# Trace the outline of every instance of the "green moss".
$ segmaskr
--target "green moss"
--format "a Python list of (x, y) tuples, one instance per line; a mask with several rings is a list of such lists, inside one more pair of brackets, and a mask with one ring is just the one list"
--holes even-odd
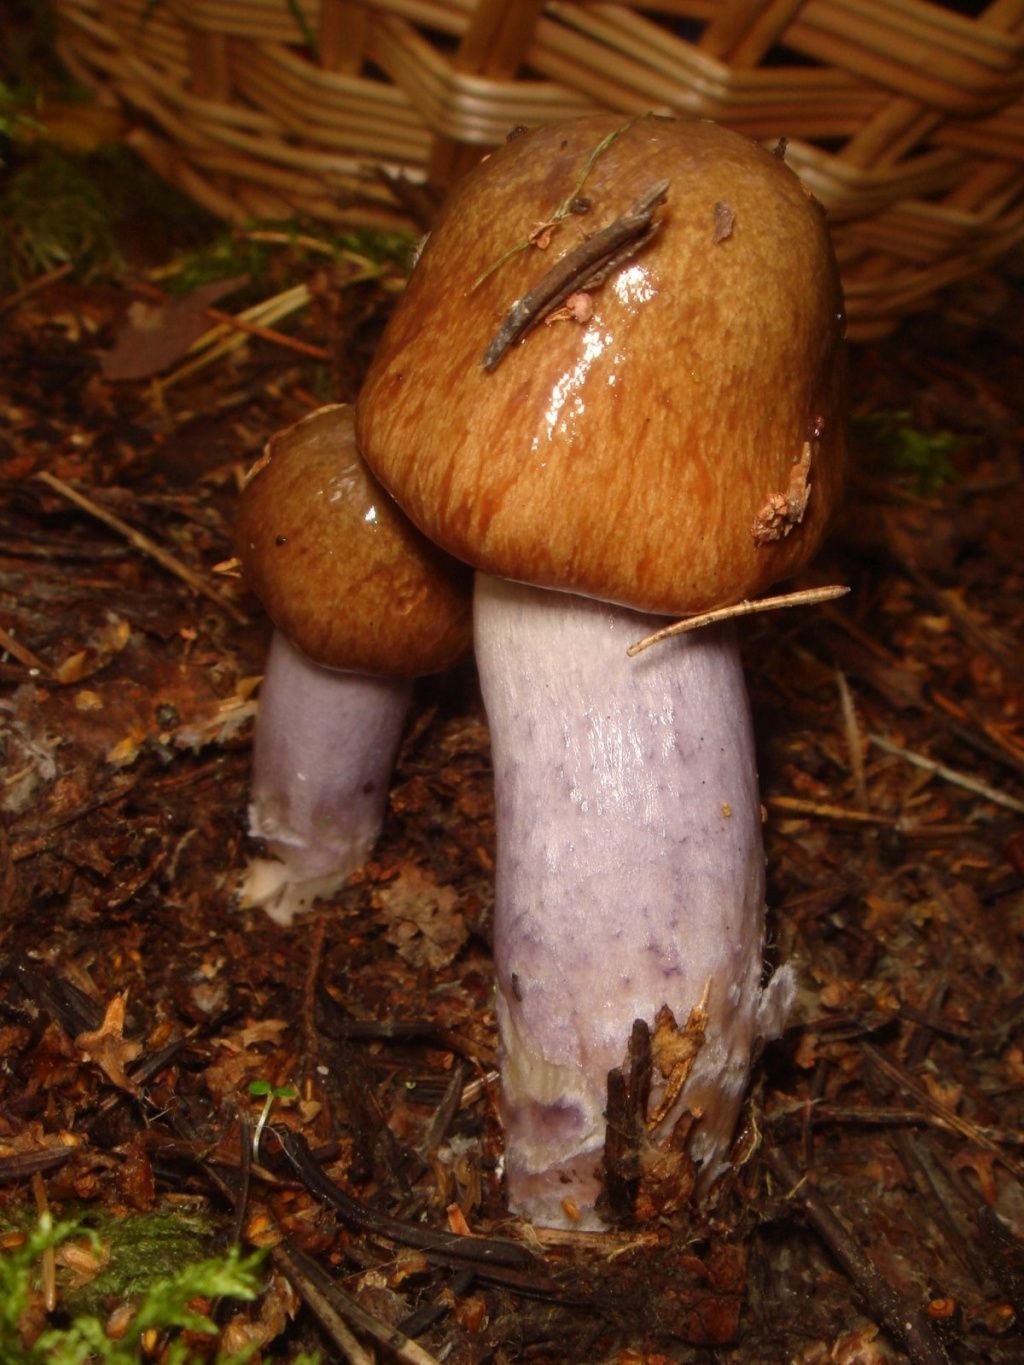
[(89, 170), (86, 158), (72, 158), (54, 149), (45, 149), (15, 168), (0, 199), (0, 233), (3, 239), (0, 266), (8, 288), (68, 263), (86, 272), (117, 262), (118, 255), (110, 207)]
[(162, 282), (172, 294), (186, 295), (207, 282), (243, 275), (247, 276), (258, 296), (283, 283), (282, 276), (292, 282), (310, 262), (335, 260), (364, 263), (370, 274), (393, 271), (404, 275), (410, 270), (416, 242), (410, 234), (365, 231), (333, 232), (322, 225), (297, 219), (285, 221), (254, 221), (240, 229), (223, 228), (197, 247), (179, 253), (170, 267), (164, 272)]
[[(214, 1338), (219, 1331), (210, 1318), (192, 1306), (197, 1299), (213, 1300), (222, 1296), (249, 1302), (260, 1293), (262, 1254), (244, 1256), (236, 1246), (219, 1256), (196, 1259), (196, 1250), (209, 1239), (209, 1228), (175, 1210), (173, 1214), (140, 1215), (119, 1220), (104, 1217), (54, 1222), (45, 1214), (28, 1232), (20, 1249), (0, 1256), (0, 1359), (7, 1365), (134, 1365), (141, 1357), (141, 1341), (147, 1332), (169, 1333), (174, 1338), (161, 1358), (171, 1365), (185, 1365), (201, 1358), (176, 1336), (181, 1330)], [(36, 1339), (26, 1346), (21, 1328), (38, 1275), (40, 1259), (46, 1251), (70, 1241), (87, 1239), (97, 1251), (109, 1246), (111, 1264), (90, 1286), (95, 1308), (86, 1307), (87, 1296), (61, 1286), (61, 1321), (46, 1325)], [(136, 1300), (138, 1307), (120, 1340), (112, 1341), (103, 1327), (110, 1303)], [(248, 1356), (218, 1357), (219, 1365), (240, 1365)], [(109, 1296), (101, 1307), (100, 1280), (105, 1282)], [(129, 1257), (137, 1263), (129, 1272)]]
[(970, 439), (947, 431), (925, 432), (913, 426), (910, 411), (882, 411), (853, 418), (852, 429), (854, 446), (867, 468), (881, 476), (894, 476), (908, 481), (916, 493), (926, 496), (933, 494), (956, 477), (953, 454), (970, 444)]
[(105, 1301), (135, 1299), (145, 1294), (154, 1282), (175, 1275), (183, 1266), (209, 1256), (214, 1248), (215, 1224), (206, 1215), (174, 1208), (145, 1214), (130, 1215), (119, 1219), (91, 1216), (83, 1224), (99, 1235), (108, 1250), (109, 1258), (102, 1272), (82, 1287), (67, 1291), (65, 1302), (75, 1312), (97, 1312)]

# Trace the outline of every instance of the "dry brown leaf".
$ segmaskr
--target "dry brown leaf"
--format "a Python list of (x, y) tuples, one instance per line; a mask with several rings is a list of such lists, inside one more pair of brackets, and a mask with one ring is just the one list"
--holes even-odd
[(204, 1082), (212, 1095), (219, 1097), (236, 1094), (245, 1088), (251, 1080), (265, 1078), (268, 1065), (267, 1052), (255, 1049), (263, 1043), (273, 1048), (280, 1047), (283, 1035), (289, 1027), (286, 1021), (272, 1018), (251, 1022), (231, 1034), (218, 1040), (218, 1056), (203, 1072)]
[(647, 1116), (648, 1127), (654, 1129), (663, 1121), (677, 1100), (690, 1073), (694, 1061), (704, 1042), (707, 1023), (706, 998), (692, 1008), (684, 1026), (680, 1029), (671, 1009), (665, 1004), (659, 1009), (652, 1038), (651, 1051), (653, 1063), (666, 1082), (664, 1092)]
[(374, 903), (388, 923), (387, 941), (396, 947), (401, 957), (412, 965), (439, 968), (451, 962), (465, 943), (468, 935), (458, 904), (458, 895), (452, 888), (439, 885), (427, 871), (410, 864), (402, 870), (396, 879), (374, 893)]
[(137, 300), (130, 305), (126, 320), (118, 330), (113, 348), (100, 354), (101, 368), (106, 379), (117, 381), (137, 380), (152, 377), (181, 360), (195, 341), (212, 326), (205, 312), (218, 300), (246, 283), (245, 276), (206, 283), (184, 298), (153, 304)]
[(89, 1060), (98, 1065), (110, 1081), (116, 1086), (133, 1094), (137, 1092), (137, 1087), (128, 1076), (126, 1069), (142, 1052), (142, 1044), (124, 1037), (124, 1028), (126, 1008), (126, 995), (118, 994), (113, 997), (107, 1007), (102, 1024), (97, 1030), (81, 1032), (75, 1039), (75, 1044)]

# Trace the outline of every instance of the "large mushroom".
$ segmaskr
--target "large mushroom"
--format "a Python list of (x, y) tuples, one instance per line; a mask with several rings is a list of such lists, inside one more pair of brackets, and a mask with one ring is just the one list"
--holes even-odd
[(352, 407), (331, 404), (272, 437), (248, 479), (239, 508), (235, 540), (247, 580), (275, 623), (255, 726), (250, 830), (265, 841), (270, 857), (251, 861), (242, 894), (246, 904), (261, 905), (282, 924), (336, 887), (365, 860), (380, 831), (391, 774), (416, 676), (446, 669), (469, 650), (471, 631), (470, 593), (466, 570), (423, 539), (367, 470), (356, 449)]
[(778, 155), (706, 121), (596, 116), (514, 137), (456, 187), (389, 324), (356, 408), (361, 449), (374, 471), (425, 535), (477, 568), (474, 640), (493, 744), (498, 838), (495, 946), (509, 1205), (540, 1224), (597, 1226), (609, 1074), (623, 1069), (635, 1020), (652, 1037), (653, 1075), (641, 1145), (649, 1158), (676, 1154), (705, 1189), (724, 1166), (757, 1040), (777, 1034), (794, 989), (788, 969), (763, 982), (764, 864), (753, 736), (736, 639), (730, 626), (684, 636), (630, 659), (626, 647), (664, 623), (659, 614), (683, 615), (752, 597), (807, 563), (821, 541), (842, 480), (842, 300), (823, 212)]

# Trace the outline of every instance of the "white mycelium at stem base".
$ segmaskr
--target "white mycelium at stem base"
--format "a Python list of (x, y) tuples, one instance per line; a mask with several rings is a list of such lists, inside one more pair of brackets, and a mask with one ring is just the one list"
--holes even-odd
[(250, 833), (265, 840), (272, 858), (252, 860), (242, 892), (245, 903), (262, 905), (272, 918), (285, 925), (319, 895), (329, 894), (365, 861), (378, 835), (384, 814), (390, 779), (412, 693), (412, 681), (328, 669), (310, 661), (275, 630), (262, 685), (254, 738)]
[(788, 970), (761, 988), (764, 911), (764, 866), (759, 798), (749, 709), (735, 637), (730, 626), (681, 637), (631, 660), (625, 648), (660, 624), (661, 619), (588, 599), (477, 577), (475, 612), (476, 651), (493, 746), (498, 837), (495, 937), (510, 1207), (540, 1224), (575, 1227), (600, 1226), (593, 1207), (600, 1188), (607, 1073), (623, 1064), (634, 1019), (653, 1023), (661, 1005), (669, 1005), (680, 1027), (706, 994), (707, 1033), (681, 1097), (661, 1126), (669, 1130), (684, 1108), (701, 1114), (689, 1150), (702, 1164), (702, 1180), (712, 1179), (724, 1161), (746, 1085), (755, 1041), (777, 1034), (794, 989)]

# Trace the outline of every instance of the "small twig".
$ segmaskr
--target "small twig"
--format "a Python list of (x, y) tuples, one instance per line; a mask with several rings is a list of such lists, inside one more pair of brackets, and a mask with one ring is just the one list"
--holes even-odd
[(425, 1159), (441, 1145), (459, 1108), (464, 1086), (465, 1068), (461, 1061), (456, 1060), (442, 1099), (429, 1124), (420, 1147), (420, 1154)]
[(841, 713), (852, 775), (857, 806), (864, 811), (870, 809), (866, 783), (863, 756), (863, 741), (850, 689), (845, 676), (841, 670), (836, 669), (836, 679), (840, 700)]
[(337, 256), (337, 248), (331, 243), (307, 234), (265, 229), (237, 229), (234, 234), (235, 239), (250, 242), (299, 248), (331, 257)]
[(617, 1219), (625, 1219), (632, 1213), (641, 1175), (641, 1156), (644, 1140), (653, 1066), (651, 1031), (645, 1020), (637, 1019), (633, 1022), (627, 1053), (627, 1064), (609, 1071), (607, 1077), (606, 1135), (604, 1158), (605, 1187), (609, 1209)]
[(326, 360), (331, 359), (331, 352), (325, 348), (290, 336), (275, 329), (248, 322), (237, 316), (210, 306), (204, 313), (210, 320), (223, 325), (232, 331), (238, 331), (269, 342), (278, 346), (315, 359)]
[[(349, 1329), (339, 1308), (343, 1304), (346, 1311), (355, 1306), (358, 1316), (348, 1312), (349, 1316), (367, 1331), (366, 1318), (377, 1326), (383, 1327), (339, 1291), (310, 1259), (286, 1243), (282, 1243), (272, 1249), (271, 1258), (313, 1313), (339, 1350), (349, 1365), (374, 1365), (374, 1356), (364, 1349)], [(426, 1359), (436, 1364), (435, 1358), (427, 1355)]]
[(976, 827), (969, 823), (942, 824), (917, 822), (902, 816), (892, 817), (786, 795), (765, 796), (765, 804), (769, 809), (797, 817), (807, 817), (865, 826), (890, 829), (905, 838), (920, 838), (956, 837), (971, 831)]
[(430, 233), (437, 215), (440, 200), (434, 197), (426, 185), (413, 181), (405, 173), (394, 173), (376, 163), (372, 169), (375, 177), (382, 183), (419, 230), (424, 233)]
[(246, 343), (247, 333), (237, 325), (269, 327), (289, 315), (307, 306), (311, 297), (308, 285), (300, 284), (262, 301), (236, 315), (231, 315), (232, 323), (217, 322), (211, 329), (195, 340), (189, 348), (190, 359), (166, 376), (156, 381), (157, 390), (161, 394), (180, 380), (238, 349)]
[(0, 1157), (0, 1184), (19, 1182), (30, 1176), (35, 1172), (48, 1170), (64, 1163), (73, 1155), (81, 1150), (80, 1145), (68, 1143), (55, 1145), (39, 1151), (24, 1153), (12, 1156)]
[(665, 201), (671, 181), (663, 179), (650, 186), (631, 209), (560, 257), (531, 289), (513, 303), (486, 351), (482, 363), (485, 370), (493, 370), (511, 346), (547, 315), (562, 304), (573, 292), (597, 284), (611, 268), (635, 254), (659, 227), (653, 218), (654, 210)]
[(1018, 813), (1024, 814), (1024, 802), (995, 789), (978, 779), (930, 759), (923, 755), (906, 749), (877, 734), (868, 734), (869, 741), (884, 752), (901, 758), (924, 771), (928, 772), (952, 784), (974, 793), (993, 803)]
[(4, 628), (0, 626), (0, 651), (9, 653), (28, 669), (48, 676), (51, 671), (48, 665)]
[(316, 1023), (316, 1005), (318, 981), (323, 962), (323, 954), (326, 935), (327, 917), (319, 913), (314, 920), (308, 945), (307, 960), (303, 983), (301, 1008), (302, 1048), (304, 1069), (314, 1064), (318, 1050), (318, 1031)]
[[(670, 1240), (669, 1230), (640, 1228), (620, 1230), (607, 1227), (597, 1231), (577, 1230), (573, 1228), (550, 1228), (535, 1226), (530, 1229), (531, 1240), (542, 1248), (568, 1248), (592, 1251), (609, 1263), (647, 1249), (666, 1246)], [(564, 1303), (573, 1301), (563, 1293), (559, 1300)]]
[[(815, 1126), (828, 1125), (857, 1125), (887, 1127), (932, 1127), (945, 1132), (954, 1131), (944, 1117), (921, 1108), (903, 1108), (857, 1105), (846, 1106), (813, 1099), (809, 1104), (803, 1100), (765, 1115), (766, 1124), (773, 1127), (798, 1122), (808, 1110)], [(998, 1128), (988, 1125), (977, 1125), (977, 1131), (991, 1141), (1014, 1146), (1024, 1146), (1024, 1130)]]
[(500, 1073), (494, 1069), (490, 1069), (465, 1085), (460, 1093), (459, 1106), (460, 1111), (465, 1109), (472, 1105), (498, 1083)]
[(24, 299), (41, 290), (59, 281), (71, 272), (74, 268), (74, 262), (66, 262), (52, 270), (38, 276), (0, 300), (0, 314), (20, 304)]
[(849, 586), (832, 585), (753, 600), (745, 600), (676, 622), (629, 646), (626, 652), (629, 658), (664, 640), (729, 619), (768, 611), (832, 601), (849, 593)]
[(475, 1280), (475, 1272), (469, 1267), (456, 1272), (451, 1279), (450, 1285), (443, 1288), (436, 1299), (424, 1303), (398, 1322), (397, 1328), (409, 1337), (414, 1338), (420, 1335), (451, 1311), (455, 1304), (469, 1292)]
[(243, 1110), (238, 1112), (239, 1133), (239, 1156), (238, 1190), (235, 1202), (231, 1239), (232, 1243), (241, 1244), (243, 1239), (249, 1196), (252, 1172), (254, 1144), (249, 1117)]
[(926, 1087), (872, 1044), (862, 1041), (860, 1047), (868, 1061), (892, 1083), (911, 1095), (925, 1108), (939, 1117), (947, 1127), (968, 1141), (980, 1146), (993, 1153), (1012, 1175), (1019, 1181), (1024, 1182), (1024, 1167), (1011, 1156), (978, 1125), (963, 1117), (934, 1097)]
[(925, 1145), (907, 1131), (897, 1131), (892, 1136), (897, 1153), (917, 1192), (925, 1203), (928, 1215), (951, 1249), (975, 1280), (983, 1292), (986, 1285), (991, 1289), (992, 1273), (972, 1245), (969, 1226), (963, 1215), (962, 1203), (957, 1197), (959, 1192), (951, 1182), (948, 1172), (933, 1160)]
[(788, 1188), (786, 1199), (798, 1202), (808, 1222), (818, 1234), (856, 1287), (868, 1312), (873, 1315), (877, 1313), (883, 1325), (903, 1343), (911, 1360), (917, 1365), (949, 1365), (949, 1356), (924, 1315), (916, 1305), (908, 1300), (885, 1278), (819, 1192), (810, 1184), (806, 1175), (801, 1176), (784, 1155), (776, 1149), (765, 1152), (765, 1161), (779, 1181)]
[[(56, 1247), (50, 1245), (41, 1254), (41, 1276), (44, 1305), (47, 1313), (53, 1313), (57, 1305)], [(32, 1174), (31, 1183), (38, 1217), (50, 1213), (45, 1184), (41, 1172), (37, 1170)]]
[[(641, 115), (630, 119), (625, 123), (605, 136), (588, 154), (573, 187), (543, 224), (544, 228), (553, 228), (564, 219), (577, 210), (586, 181), (598, 158), (605, 151), (635, 123)], [(495, 260), (473, 283), (470, 292), (474, 291), (508, 260), (531, 247), (536, 239), (534, 233), (516, 243)]]
[(314, 1196), (335, 1209), (344, 1220), (367, 1231), (407, 1245), (415, 1246), (428, 1253), (439, 1253), (484, 1267), (496, 1266), (530, 1269), (536, 1267), (536, 1258), (523, 1244), (502, 1238), (468, 1237), (403, 1221), (372, 1209), (345, 1192), (322, 1171), (301, 1134), (281, 1127), (269, 1128), (278, 1140), (284, 1155)]
[(35, 855), (48, 847), (52, 839), (58, 832), (96, 810), (120, 801), (137, 786), (138, 778), (130, 775), (126, 780), (123, 776), (112, 781), (108, 787), (92, 800), (73, 807), (59, 817), (41, 826), (30, 827), (11, 847), (12, 862), (19, 862)]
[(386, 1349), (389, 1354), (404, 1365), (439, 1365), (437, 1358), (396, 1328), (367, 1313), (356, 1300), (342, 1290), (321, 1268), (315, 1261), (287, 1240), (275, 1247), (271, 1253), (272, 1259), (285, 1271), (309, 1306), (314, 1310), (339, 1345), (347, 1338), (347, 1357), (353, 1365), (372, 1365), (376, 1357), (365, 1352), (348, 1331), (342, 1316)]
[(873, 814), (860, 810), (813, 801), (805, 798), (776, 795), (764, 798), (768, 808), (789, 815), (814, 817), (822, 819), (881, 828), (895, 828), (898, 823), (897, 818)]
[(248, 619), (244, 613), (197, 574), (145, 535), (61, 479), (47, 471), (41, 471), (35, 477), (61, 496), (123, 537), (133, 548), (155, 560), (167, 571), (185, 583), (196, 592), (204, 596), (240, 624), (248, 624)]
[(1024, 776), (1024, 741), (1019, 741), (1003, 727), (980, 718), (961, 702), (954, 701), (932, 686), (929, 690), (929, 699), (950, 717), (945, 728), (970, 747), (987, 758), (1009, 769), (1019, 776)]

